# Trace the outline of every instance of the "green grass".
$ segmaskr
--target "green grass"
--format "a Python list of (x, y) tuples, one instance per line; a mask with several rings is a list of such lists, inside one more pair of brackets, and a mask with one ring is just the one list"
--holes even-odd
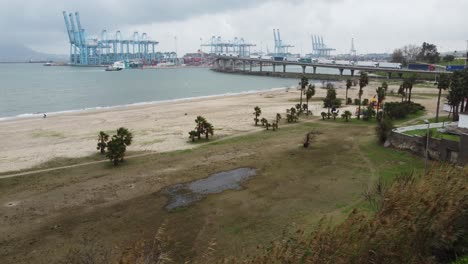
[(409, 125), (413, 125), (416, 121), (416, 123), (419, 122), (419, 118), (425, 115), (426, 111), (418, 111), (418, 112), (411, 114), (407, 115), (405, 118), (401, 119), (394, 120), (394, 125), (396, 126), (400, 126), (404, 123), (405, 126)]
[[(144, 234), (151, 235), (159, 225), (166, 222), (168, 231), (179, 244), (173, 249), (183, 253), (176, 262), (192, 255), (194, 247), (212, 239), (219, 241), (219, 249), (215, 255), (245, 254), (245, 249), (254, 250), (257, 244), (266, 245), (289, 228), (290, 219), (294, 219), (296, 225), (310, 229), (326, 214), (332, 214), (337, 222), (343, 220), (354, 207), (361, 206), (363, 191), (379, 177), (390, 180), (407, 170), (420, 169), (422, 160), (407, 153), (385, 148), (376, 143), (373, 128), (376, 123), (359, 120), (348, 122), (339, 119), (323, 121), (302, 121), (292, 124), (281, 123), (278, 131), (260, 131), (246, 135), (226, 138), (208, 142), (195, 149), (150, 155), (128, 159), (120, 166), (114, 169), (108, 162), (21, 177), (0, 180), (0, 195), (7, 195), (12, 200), (26, 192), (29, 197), (52, 191), (59, 196), (65, 191), (68, 197), (90, 196), (89, 209), (96, 203), (100, 204), (99, 210), (74, 211), (54, 218), (54, 224), (65, 226), (77, 235), (92, 229), (98, 241), (105, 241), (106, 245), (119, 246)], [(189, 207), (168, 212), (163, 209), (167, 199), (157, 192), (163, 187), (206, 177), (210, 174), (240, 167), (252, 167), (257, 169), (258, 175), (244, 184), (244, 189), (212, 195)], [(46, 228), (40, 232), (45, 247), (52, 248), (65, 244), (65, 248), (76, 244), (80, 236), (57, 234), (50, 230), (47, 222), (40, 222)], [(111, 217), (117, 209), (105, 204), (101, 197), (114, 197), (115, 192), (102, 186), (119, 186), (124, 198), (111, 202), (118, 205), (119, 218)], [(313, 130), (319, 132), (307, 149), (301, 147), (305, 134)], [(135, 194), (120, 185), (128, 182), (145, 187)], [(84, 161), (84, 159), (61, 161), (61, 164), (71, 164)], [(102, 156), (96, 154), (86, 160), (105, 160)], [(37, 245), (28, 245), (24, 250), (33, 250)], [(59, 165), (55, 162), (43, 165), (53, 167)], [(86, 185), (94, 186), (90, 189), (81, 189)], [(27, 220), (33, 223), (37, 215)], [(60, 256), (64, 252), (59, 252), (53, 256)], [(90, 221), (78, 220), (84, 218)]]
[(450, 62), (442, 61), (436, 64), (445, 66), (450, 65), (465, 65), (465, 59), (455, 59), (455, 60)]
[[(459, 142), (460, 140), (460, 136), (456, 135), (448, 134), (439, 132), (437, 128), (433, 128), (431, 129), (430, 129), (432, 133), (432, 138), (441, 139), (445, 139)], [(419, 130), (415, 130), (404, 132), (404, 133), (408, 135), (421, 136), (425, 136), (426, 134), (426, 129), (421, 129)]]

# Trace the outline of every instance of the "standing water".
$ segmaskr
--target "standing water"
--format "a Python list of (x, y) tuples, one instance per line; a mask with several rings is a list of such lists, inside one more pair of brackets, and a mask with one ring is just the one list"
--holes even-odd
[(180, 207), (187, 206), (195, 202), (200, 200), (208, 194), (213, 194), (222, 192), (226, 190), (237, 190), (241, 189), (240, 183), (256, 175), (256, 170), (252, 168), (240, 168), (232, 170), (213, 174), (206, 178), (183, 184), (178, 184), (164, 188), (161, 192), (169, 197), (169, 201), (166, 207), (167, 210), (171, 210)]

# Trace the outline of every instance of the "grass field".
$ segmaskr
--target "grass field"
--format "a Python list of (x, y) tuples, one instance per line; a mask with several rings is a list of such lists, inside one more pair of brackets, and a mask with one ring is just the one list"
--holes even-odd
[[(443, 133), (439, 132), (437, 128), (433, 128), (431, 129), (430, 129), (432, 134), (432, 138), (443, 139), (445, 139), (455, 141), (460, 141), (460, 136), (456, 135)], [(419, 136), (425, 136), (427, 132), (426, 129), (422, 129), (418, 130), (414, 130), (405, 132), (405, 134)]]
[[(0, 231), (4, 238), (0, 242), (3, 249), (0, 258), (1, 263), (55, 262), (66, 257), (69, 250), (80, 246), (85, 239), (95, 249), (121, 251), (135, 240), (152, 237), (163, 223), (173, 243), (173, 250), (179, 253), (176, 263), (198, 256), (212, 240), (217, 241), (216, 256), (246, 255), (253, 252), (257, 245), (268, 245), (269, 241), (300, 228), (311, 230), (320, 218), (331, 215), (334, 222), (341, 222), (354, 207), (366, 208), (362, 193), (379, 178), (390, 181), (403, 173), (423, 168), (421, 159), (407, 153), (381, 147), (376, 142), (373, 122), (354, 120), (348, 123), (337, 120), (322, 121), (318, 119), (291, 125), (282, 124), (279, 131), (266, 131), (210, 142), (195, 149), (151, 155), (129, 159), (121, 166), (114, 168), (108, 163), (93, 164), (81, 167), (0, 180), (0, 202), (5, 203), (12, 200), (22, 201), (17, 210), (1, 207), (0, 212), (4, 216)], [(163, 187), (206, 177), (210, 174), (240, 167), (251, 167), (257, 169), (257, 176), (244, 184), (244, 189), (212, 195), (189, 207), (169, 212), (163, 209), (167, 198), (158, 192)], [(312, 129), (319, 133), (308, 149), (302, 147), (303, 136)]]

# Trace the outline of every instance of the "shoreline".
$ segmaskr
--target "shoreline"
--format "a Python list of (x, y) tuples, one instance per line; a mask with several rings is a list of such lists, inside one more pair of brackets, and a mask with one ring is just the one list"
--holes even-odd
[(134, 135), (134, 141), (128, 150), (133, 151), (139, 151), (166, 152), (193, 148), (197, 146), (189, 143), (188, 133), (195, 125), (194, 119), (199, 115), (206, 117), (215, 127), (215, 137), (221, 138), (262, 129), (253, 125), (253, 116), (251, 112), (256, 105), (260, 106), (264, 112), (263, 116), (272, 119), (277, 112), (282, 112), (293, 104), (287, 98), (298, 97), (299, 93), (295, 90), (283, 87), (265, 90), (191, 98), (178, 99), (170, 101), (148, 103), (126, 106), (63, 112), (49, 115), (45, 118), (35, 116), (31, 116), (0, 121), (1, 128), (0, 135), (8, 141), (0, 151), (0, 172), (16, 171), (25, 169), (29, 169), (58, 158), (79, 158), (88, 156), (96, 153), (97, 134), (102, 131), (112, 135), (117, 128), (126, 126)]
[(259, 93), (263, 92), (278, 91), (289, 89), (293, 89), (297, 87), (279, 87), (275, 88), (271, 88), (263, 90), (253, 90), (235, 93), (228, 93), (191, 97), (163, 100), (140, 102), (120, 105), (110, 106), (103, 106), (89, 107), (81, 109), (74, 109), (58, 111), (50, 112), (24, 113), (14, 116), (0, 117), (0, 124), (7, 121), (24, 120), (42, 118), (44, 113), (49, 117), (63, 115), (67, 114), (86, 113), (90, 113), (94, 111), (103, 111), (117, 109), (124, 109), (141, 106), (145, 106), (158, 105), (167, 103), (186, 102), (221, 97), (229, 97), (236, 96)]

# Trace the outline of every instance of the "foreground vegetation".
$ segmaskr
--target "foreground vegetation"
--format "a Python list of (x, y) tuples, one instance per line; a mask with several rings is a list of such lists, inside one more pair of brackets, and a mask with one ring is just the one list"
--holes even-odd
[(241, 258), (232, 258), (221, 263), (369, 263), (446, 263), (460, 259), (468, 253), (468, 202), (466, 198), (468, 173), (446, 166), (435, 167), (428, 175), (414, 174), (401, 175), (390, 187), (378, 182), (372, 191), (366, 192), (366, 199), (375, 210), (371, 213), (364, 213), (354, 209), (349, 217), (340, 225), (333, 227), (324, 218), (313, 232), (309, 233), (299, 230), (296, 235), (273, 241), (272, 245), (256, 256), (245, 261)]

